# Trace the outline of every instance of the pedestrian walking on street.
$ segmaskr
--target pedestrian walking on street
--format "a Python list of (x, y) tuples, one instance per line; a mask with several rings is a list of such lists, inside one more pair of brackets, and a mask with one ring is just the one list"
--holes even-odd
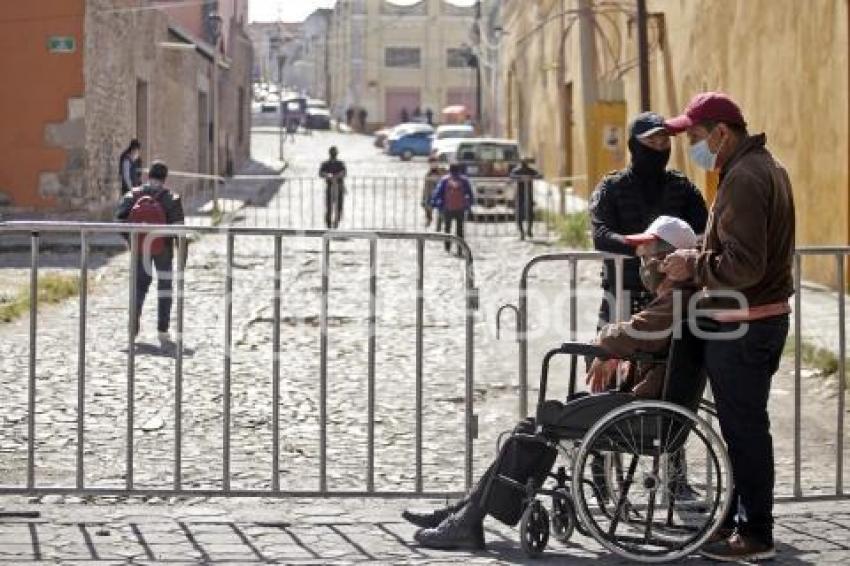
[(361, 132), (366, 132), (367, 128), (367, 118), (368, 114), (365, 108), (361, 107), (359, 110), (358, 116), (360, 124), (360, 128)]
[[(673, 134), (687, 131), (690, 159), (708, 171), (719, 170), (720, 183), (701, 250), (678, 251), (665, 259), (662, 269), (673, 280), (693, 279), (698, 286), (706, 288), (709, 296), (701, 308), (712, 309), (723, 336), (705, 341), (705, 362), (721, 430), (728, 449), (734, 481), (732, 504), (723, 526), (701, 552), (712, 559), (741, 562), (773, 558), (776, 554), (773, 537), (774, 457), (767, 406), (772, 378), (778, 368), (789, 328), (790, 298), (794, 291), (792, 271), (795, 236), (795, 213), (791, 183), (785, 168), (767, 151), (765, 134), (750, 135), (740, 107), (724, 93), (710, 92), (695, 95), (681, 116), (666, 121), (666, 129)], [(730, 292), (737, 292), (740, 300), (730, 301)], [(737, 331), (740, 335), (731, 340), (729, 333)]]
[[(635, 255), (634, 248), (626, 243), (624, 235), (641, 232), (662, 214), (685, 220), (698, 235), (705, 230), (708, 212), (704, 199), (693, 183), (681, 172), (667, 169), (671, 145), (662, 116), (648, 111), (636, 116), (630, 126), (628, 145), (632, 160), (627, 168), (609, 173), (601, 180), (590, 197), (590, 211), (594, 246), (596, 250), (629, 256), (623, 263), (623, 289), (627, 308), (624, 317), (639, 311), (653, 298), (644, 286), (639, 275), (640, 262)], [(598, 327), (611, 322), (612, 308), (620, 298), (616, 296), (616, 278), (614, 260), (607, 260), (603, 263), (602, 286), (605, 296), (600, 307)]]
[(401, 121), (402, 123), (406, 123), (409, 122), (409, 114), (407, 109), (402, 107), (400, 115)]
[[(136, 297), (135, 303), (136, 317), (133, 328), (133, 337), (136, 338), (139, 332), (142, 308), (156, 268), (158, 301), (157, 312), (157, 328), (160, 345), (164, 350), (173, 347), (173, 342), (169, 333), (170, 317), (172, 305), (172, 279), (175, 237), (156, 237), (146, 234), (139, 234), (138, 257), (136, 265)], [(184, 214), (181, 198), (164, 186), (168, 173), (168, 168), (163, 162), (156, 161), (151, 165), (148, 175), (148, 183), (132, 190), (121, 197), (115, 214), (116, 220), (137, 224), (184, 224)]]
[[(452, 163), (449, 168), (449, 174), (444, 176), (438, 183), (431, 199), (431, 206), (440, 211), (442, 216), (443, 230), (446, 234), (450, 234), (453, 222), (456, 226), (456, 234), (459, 239), (464, 239), (464, 223), (466, 214), (471, 208), (473, 196), (470, 180), (463, 173), (463, 166), (458, 163)], [(445, 250), (449, 252), (451, 248), (450, 241), (445, 241)], [(456, 252), (458, 256), (462, 258), (462, 253), (459, 248)]]
[[(517, 181), (514, 206), (514, 211), (517, 227), (520, 235), (520, 239), (524, 240), (527, 234), (529, 238), (533, 237), (534, 208), (533, 193), (533, 180), (543, 178), (538, 171), (530, 165), (534, 160), (529, 157), (524, 157), (519, 165), (512, 170), (510, 174), (511, 178)], [(528, 225), (524, 232), (523, 225), (524, 221)]]
[[(431, 199), (440, 180), (446, 173), (439, 164), (439, 160), (433, 156), (428, 158), (429, 169), (426, 173), (423, 185), (421, 204), (425, 214), (425, 227), (430, 226), (433, 216), (433, 209), (431, 205)], [(439, 213), (436, 230), (441, 232), (442, 222)]]
[(425, 110), (426, 120), (429, 125), (433, 125), (433, 118), (434, 114), (432, 109), (430, 107)]
[(140, 142), (136, 139), (132, 139), (129, 144), (128, 148), (123, 151), (119, 158), (119, 175), (121, 182), (121, 195), (125, 194), (133, 188), (141, 185), (141, 170), (142, 166), (141, 157)]
[(346, 110), (345, 113), (346, 121), (346, 125), (351, 126), (352, 126), (353, 119), (355, 111), (353, 107), (349, 106)]
[(319, 176), (326, 180), (325, 218), (327, 229), (337, 229), (342, 217), (345, 191), (344, 180), (346, 173), (346, 168), (344, 163), (338, 159), (338, 149), (334, 146), (329, 147), (329, 159), (323, 162), (320, 167)]

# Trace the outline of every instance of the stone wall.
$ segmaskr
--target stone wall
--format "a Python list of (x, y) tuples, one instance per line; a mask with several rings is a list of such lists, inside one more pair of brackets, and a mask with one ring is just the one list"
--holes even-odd
[[(144, 167), (156, 158), (165, 161), (172, 172), (211, 173), (212, 163), (209, 128), (201, 124), (200, 93), (205, 94), (209, 107), (205, 109), (206, 116), (212, 116), (211, 76), (212, 68), (211, 51), (205, 52), (191, 48), (174, 48), (184, 39), (169, 30), (169, 20), (164, 12), (153, 10), (127, 12), (105, 11), (104, 6), (116, 7), (116, 0), (87, 0), (85, 77), (86, 87), (85, 152), (87, 163), (84, 186), (77, 201), (85, 201), (93, 215), (109, 215), (119, 192), (118, 157), (131, 139), (138, 137), (142, 142)], [(220, 174), (227, 171), (228, 142), (233, 168), (238, 169), (248, 157), (250, 146), (250, 95), (251, 45), (240, 33), (233, 30), (231, 37), (229, 69), (219, 68), (220, 96)], [(200, 186), (202, 182), (173, 175), (169, 184), (177, 191), (187, 193)], [(138, 113), (139, 82), (147, 85), (147, 118), (144, 124), (136, 124), (146, 113)], [(241, 144), (237, 130), (239, 125), (238, 88), (244, 88)], [(125, 5), (134, 5), (133, 0), (124, 0)]]

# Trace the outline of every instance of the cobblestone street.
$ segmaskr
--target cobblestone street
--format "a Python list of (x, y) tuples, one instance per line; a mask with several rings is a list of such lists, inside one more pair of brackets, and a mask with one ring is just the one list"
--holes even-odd
[[(23, 497), (0, 498), (0, 510), (41, 510), (40, 519), (0, 518), (0, 562), (11, 563), (289, 563), (524, 563), (516, 532), (491, 521), (488, 552), (474, 555), (431, 552), (408, 545), (414, 530), (397, 516), (410, 501), (316, 499), (260, 500), (155, 499), (142, 506), (140, 499), (99, 499), (91, 506), (74, 497), (47, 496), (38, 507)], [(236, 236), (234, 249), (232, 312), (230, 489), (269, 490), (272, 484), (272, 365), (273, 237)], [(226, 236), (208, 235), (191, 244), (186, 272), (182, 417), (182, 487), (192, 489), (222, 489)], [(331, 241), (328, 306), (327, 477), (330, 491), (365, 491), (367, 483), (369, 244), (364, 240)], [(374, 488), (379, 491), (411, 491), (415, 488), (416, 244), (403, 241), (379, 242), (377, 259)], [(281, 285), (280, 490), (318, 491), (321, 273), (322, 239), (296, 237), (283, 239)], [(464, 263), (435, 242), (426, 244), (423, 325), (423, 487), (428, 492), (464, 490)], [(86, 486), (123, 488), (126, 477), (128, 255), (121, 254), (92, 264), (87, 320), (84, 457)], [(479, 431), (473, 449), (476, 478), (493, 457), (497, 435), (517, 420), (517, 355), (512, 316), (505, 316), (500, 342), (495, 335), (495, 313), (500, 304), (516, 302), (520, 270), (531, 257), (554, 250), (547, 241), (523, 242), (512, 236), (489, 237), (482, 233), (469, 238), (480, 301), (474, 324), (474, 405)], [(40, 310), (38, 317), (35, 480), (39, 486), (74, 486), (77, 448), (77, 363), (79, 302), (75, 299)], [(174, 486), (175, 408), (175, 359), (155, 346), (155, 291), (146, 300), (135, 360), (133, 472), (136, 489), (169, 489)], [(0, 480), (6, 487), (26, 484), (28, 319), (0, 326)], [(781, 505), (777, 536), (782, 563), (845, 563), (850, 557), (850, 511), (846, 504)], [(404, 163), (380, 154), (364, 136), (317, 132), (285, 146), (289, 177), (314, 176), (330, 145), (337, 145), (351, 177), (416, 177), (424, 174), (425, 162)], [(836, 386), (825, 380), (809, 379), (804, 392), (803, 473), (805, 493), (829, 493), (834, 477)], [(541, 354), (567, 337), (566, 263), (535, 270), (530, 297), (529, 395), (534, 398)], [(793, 470), (793, 359), (787, 358), (776, 378), (771, 405), (776, 446), (778, 495), (790, 495)], [(320, 216), (324, 189), (316, 182), (312, 194), (293, 199), (285, 184), (263, 208), (249, 206), (238, 214), (247, 221), (263, 217), (272, 225), (309, 201)], [(598, 264), (580, 264), (579, 337), (588, 339), (596, 325)], [(579, 563), (618, 563), (597, 545), (576, 534), (577, 545), (556, 548), (548, 557)], [(279, 139), (269, 131), (255, 131), (252, 142), (255, 160), (269, 163), (277, 157)], [(565, 380), (556, 380), (553, 398), (566, 390)]]

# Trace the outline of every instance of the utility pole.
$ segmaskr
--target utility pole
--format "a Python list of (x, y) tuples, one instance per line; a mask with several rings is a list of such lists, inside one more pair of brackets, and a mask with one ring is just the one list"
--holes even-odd
[(639, 67), (640, 99), (640, 105), (641, 111), (648, 111), (650, 107), (649, 63), (647, 22), (648, 18), (647, 15), (646, 0), (637, 0), (637, 30)]
[(219, 58), (218, 60), (219, 43), (222, 27), (222, 18), (216, 11), (212, 11), (208, 16), (213, 43), (213, 54), (211, 80), (212, 78), (213, 109), (212, 152), (213, 186), (212, 196), (213, 204), (213, 211), (218, 210), (218, 204), (217, 197), (218, 193), (219, 157), (219, 91), (218, 70)]
[(475, 25), (478, 32), (478, 43), (479, 51), (478, 56), (475, 56), (474, 61), (476, 77), (476, 122), (479, 132), (482, 128), (482, 94), (480, 57), (482, 53), (481, 30), (481, 0), (477, 0), (475, 6)]

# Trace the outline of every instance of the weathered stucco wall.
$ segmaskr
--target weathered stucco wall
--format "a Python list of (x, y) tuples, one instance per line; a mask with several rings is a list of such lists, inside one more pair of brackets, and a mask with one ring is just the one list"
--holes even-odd
[[(3, 126), (0, 130), (0, 204), (28, 209), (56, 206), (55, 192), (42, 193), (38, 190), (41, 173), (52, 173), (51, 188), (57, 184), (59, 173), (71, 168), (79, 171), (82, 167), (80, 150), (69, 156), (69, 149), (78, 150), (83, 129), (83, 109), (78, 99), (83, 95), (83, 30), (84, 0), (41, 0), (37, 2), (5, 2), (0, 15), (0, 70), (4, 78), (0, 85), (0, 114)], [(73, 53), (50, 53), (47, 39), (52, 36), (71, 36), (77, 42)]]

